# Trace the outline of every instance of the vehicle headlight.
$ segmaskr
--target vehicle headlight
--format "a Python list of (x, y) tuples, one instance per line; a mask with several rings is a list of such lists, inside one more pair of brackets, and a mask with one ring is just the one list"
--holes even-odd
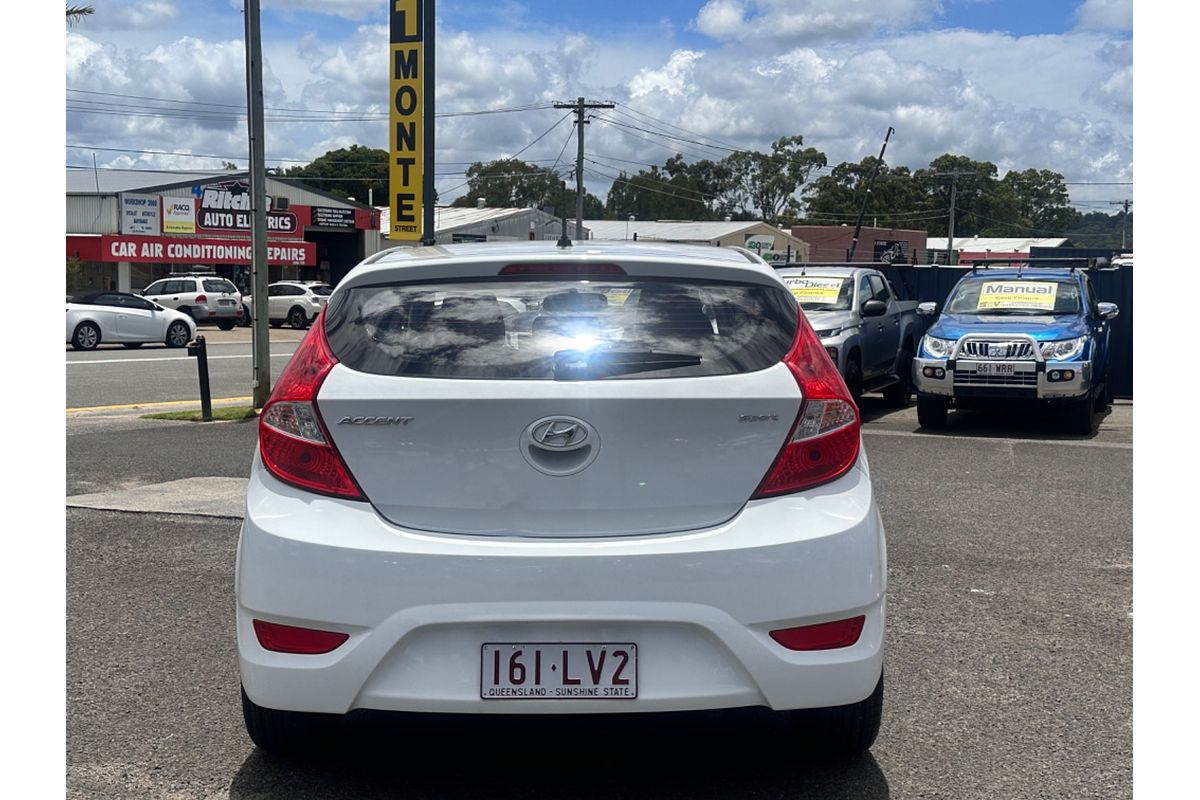
[(922, 346), (927, 353), (934, 358), (944, 359), (949, 357), (957, 340), (940, 338), (929, 335), (926, 335), (923, 340)]
[(841, 333), (843, 329), (839, 327), (826, 329), (816, 330), (816, 335), (819, 339), (823, 339), (836, 336)]
[(1087, 340), (1087, 336), (1058, 341), (1044, 342), (1041, 346), (1042, 357), (1047, 360), (1065, 360), (1077, 356), (1083, 349)]

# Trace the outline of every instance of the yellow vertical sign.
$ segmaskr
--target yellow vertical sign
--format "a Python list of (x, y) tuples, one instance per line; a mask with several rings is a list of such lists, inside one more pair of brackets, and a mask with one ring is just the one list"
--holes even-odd
[(424, 145), (423, 122), (424, 107), (423, 86), (424, 57), (422, 0), (392, 0), (390, 15), (390, 62), (389, 66), (391, 99), (389, 143), (389, 200), (391, 216), (389, 238), (394, 241), (420, 241), (423, 228), (423, 201)]

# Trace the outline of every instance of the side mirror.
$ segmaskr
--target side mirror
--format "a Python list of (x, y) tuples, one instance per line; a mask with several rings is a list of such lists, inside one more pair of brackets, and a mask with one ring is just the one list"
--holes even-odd
[(937, 312), (937, 302), (922, 302), (918, 304), (916, 311), (919, 316), (934, 316)]
[(864, 317), (875, 317), (887, 314), (887, 304), (880, 300), (872, 299), (864, 302), (861, 308), (861, 315)]
[(1119, 308), (1115, 303), (1105, 302), (1098, 303), (1098, 308), (1101, 318), (1106, 319), (1112, 319), (1118, 316), (1119, 312)]
[(143, 297), (147, 295), (146, 289), (145, 289), (138, 291), (138, 295)]

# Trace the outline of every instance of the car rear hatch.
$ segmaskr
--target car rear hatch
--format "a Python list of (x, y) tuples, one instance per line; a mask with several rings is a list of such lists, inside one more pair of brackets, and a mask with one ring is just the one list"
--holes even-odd
[[(410, 528), (461, 534), (536, 536), (617, 536), (697, 529), (728, 521), (754, 494), (788, 437), (802, 400), (796, 378), (783, 362), (797, 331), (797, 308), (785, 288), (751, 270), (727, 269), (727, 280), (692, 276), (671, 265), (641, 264), (560, 271), (526, 265), (463, 277), (448, 273), (407, 281), (403, 271), (336, 292), (323, 320), (330, 350), (338, 361), (321, 384), (316, 404), (332, 442), (367, 499), (388, 521)], [(532, 326), (509, 324), (535, 308)]]

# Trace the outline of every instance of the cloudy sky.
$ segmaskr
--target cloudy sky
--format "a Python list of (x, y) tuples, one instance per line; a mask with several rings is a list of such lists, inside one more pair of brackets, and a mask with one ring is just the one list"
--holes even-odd
[[(569, 123), (550, 104), (580, 96), (617, 103), (587, 126), (588, 189), (603, 198), (616, 172), (661, 163), (677, 151), (689, 159), (720, 158), (735, 148), (767, 149), (778, 136), (800, 134), (835, 164), (877, 153), (888, 125), (895, 127), (887, 162), (918, 168), (944, 152), (963, 154), (1009, 169), (1046, 168), (1064, 173), (1080, 209), (1113, 211), (1107, 204), (1132, 192), (1132, 0), (440, 0), (437, 4), (437, 102), (438, 118), (437, 183), (445, 201), (460, 193), (466, 164), (515, 154), (545, 133), (520, 156), (550, 166), (574, 158)], [(223, 159), (246, 165), (242, 0), (94, 0), (95, 14), (66, 31), (67, 164), (163, 169), (214, 169)], [(351, 143), (387, 148), (386, 0), (262, 0), (268, 164), (290, 166)], [(481, 116), (454, 113), (532, 106), (528, 109)]]

